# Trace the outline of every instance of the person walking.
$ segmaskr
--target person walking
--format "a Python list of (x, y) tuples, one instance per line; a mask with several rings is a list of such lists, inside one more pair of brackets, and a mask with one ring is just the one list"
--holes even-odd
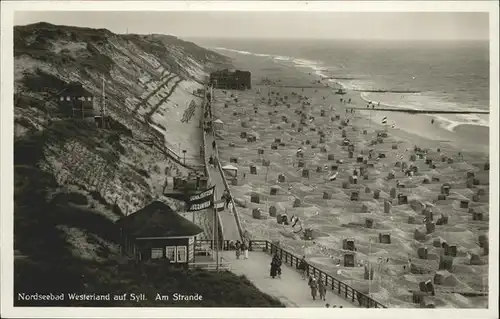
[(214, 148), (215, 150), (216, 144), (215, 139), (212, 143), (213, 150)]
[(276, 262), (277, 266), (277, 274), (278, 278), (282, 279), (281, 278), (282, 270), (281, 265), (282, 267), (282, 261), (281, 257), (278, 257), (277, 264)]
[(243, 251), (244, 255), (244, 259), (248, 259), (248, 247), (246, 243), (247, 242), (243, 242), (241, 246), (241, 250)]
[(230, 197), (229, 193), (227, 189), (225, 189), (221, 197), (221, 200), (224, 200), (225, 204), (225, 208), (227, 209), (229, 205), (231, 197), (230, 199)]
[(305, 256), (303, 256), (299, 263), (298, 268), (302, 276), (303, 281), (304, 280), (306, 279), (307, 269), (307, 263), (305, 259)]
[(318, 287), (317, 283), (317, 279), (313, 276), (311, 276), (308, 283), (310, 288), (312, 298), (314, 299), (312, 300), (316, 300), (317, 290)]
[(225, 198), (225, 204), (226, 208), (229, 208), (229, 204), (231, 203), (231, 196), (227, 190), (226, 189)]
[(238, 240), (235, 245), (235, 248), (236, 258), (239, 259), (241, 252), (241, 248), (240, 241)]
[(319, 295), (321, 300), (326, 301), (326, 287), (322, 280), (320, 278), (318, 285), (318, 289)]
[(279, 262), (279, 258), (277, 254), (275, 254), (271, 262), (270, 276), (274, 279), (276, 277), (277, 273), (278, 266)]

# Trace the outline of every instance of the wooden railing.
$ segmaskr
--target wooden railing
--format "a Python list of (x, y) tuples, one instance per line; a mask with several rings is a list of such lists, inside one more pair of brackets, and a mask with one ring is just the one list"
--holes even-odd
[[(360, 307), (371, 308), (387, 308), (387, 307), (361, 292), (312, 265), (308, 264), (306, 271), (308, 276), (312, 275), (324, 281), (332, 292), (355, 304), (358, 303)], [(283, 263), (295, 268), (298, 272), (298, 268), (301, 258), (286, 250), (266, 240), (249, 240), (249, 251), (261, 251), (272, 255), (276, 254), (281, 257)], [(213, 248), (213, 244), (211, 240), (197, 240), (197, 244), (200, 248), (204, 245), (208, 245)], [(231, 250), (230, 241), (226, 240), (222, 244), (222, 250)]]

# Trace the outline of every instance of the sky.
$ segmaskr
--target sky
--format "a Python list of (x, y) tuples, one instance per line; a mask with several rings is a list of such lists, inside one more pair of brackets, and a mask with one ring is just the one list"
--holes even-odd
[(43, 21), (51, 23), (96, 28), (105, 28), (117, 33), (131, 33), (146, 34), (153, 33), (168, 34), (183, 38), (302, 38), (325, 39), (370, 39), (393, 40), (487, 40), (489, 36), (488, 13), (460, 12), (338, 12), (223, 12), (219, 11), (195, 12), (182, 12), (136, 11), (132, 12), (102, 11), (87, 12), (83, 11), (16, 11), (14, 18), (14, 25), (24, 25)]

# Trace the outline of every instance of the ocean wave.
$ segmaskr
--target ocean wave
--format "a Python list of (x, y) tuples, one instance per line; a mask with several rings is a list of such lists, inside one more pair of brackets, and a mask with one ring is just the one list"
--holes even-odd
[[(418, 93), (405, 94), (379, 93), (362, 92), (360, 95), (363, 100), (377, 104), (380, 103), (381, 106), (393, 108), (418, 109), (446, 109), (450, 110), (485, 111), (478, 108), (472, 107), (468, 108), (449, 102), (437, 101), (431, 96)], [(460, 125), (476, 125), (489, 127), (489, 115), (469, 114), (449, 114), (445, 115), (435, 114), (427, 114), (427, 116), (433, 117), (439, 126), (448, 131), (453, 132), (456, 127)], [(400, 101), (395, 101), (399, 97)]]
[(220, 47), (216, 47), (212, 49), (217, 50), (228, 51), (232, 52), (247, 55), (254, 55), (256, 54), (248, 51), (238, 50), (228, 48)]

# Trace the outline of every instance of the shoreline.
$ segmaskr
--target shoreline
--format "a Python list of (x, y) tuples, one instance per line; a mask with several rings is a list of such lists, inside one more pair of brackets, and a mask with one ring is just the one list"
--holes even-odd
[[(374, 111), (369, 111), (369, 109), (358, 111), (364, 116), (366, 121), (371, 121), (370, 125), (374, 125), (380, 130), (386, 129), (381, 123), (382, 118), (386, 116), (388, 119), (388, 130), (396, 136), (408, 140), (414, 140), (426, 145), (441, 145), (440, 143), (447, 143), (458, 152), (465, 150), (474, 153), (481, 153), (489, 157), (489, 126), (485, 126), (471, 123), (462, 123), (454, 125), (451, 131), (438, 124), (434, 125), (430, 124), (430, 119), (440, 117), (436, 116), (423, 114), (409, 114), (389, 112), (384, 112), (383, 107), (385, 105), (381, 103), (379, 108)], [(345, 89), (347, 93), (343, 96), (352, 99), (350, 104), (344, 104), (344, 109), (350, 106), (357, 107), (365, 107), (368, 101), (363, 98), (362, 94), (356, 91), (346, 89), (341, 83), (330, 80), (329, 82), (341, 87)], [(396, 124), (396, 129), (391, 129), (392, 123)], [(315, 76), (322, 78), (319, 74)], [(338, 87), (332, 87), (333, 90)], [(365, 113), (371, 113), (369, 116)]]
[[(423, 138), (431, 140), (438, 135), (440, 141), (449, 141), (449, 143), (459, 150), (463, 150), (464, 146), (474, 153), (478, 153), (489, 154), (489, 124), (468, 123), (452, 120), (441, 115), (413, 114), (408, 114), (400, 113), (396, 114), (392, 113), (384, 115), (389, 118), (396, 118), (400, 128), (410, 134), (415, 135), (419, 140)], [(369, 99), (363, 95), (367, 92), (349, 89), (338, 79), (324, 74), (323, 71), (328, 68), (322, 65), (317, 61), (281, 56), (270, 54), (261, 54), (220, 47), (215, 47), (214, 51), (223, 51), (222, 53), (236, 60), (240, 58), (261, 59), (268, 60), (278, 68), (291, 68), (307, 76), (307, 72), (313, 80), (318, 81), (323, 85), (337, 89), (342, 88), (346, 91), (350, 98), (360, 101), (358, 106), (365, 107), (368, 101), (379, 102), (373, 99)], [(408, 124), (415, 124), (415, 119), (417, 119), (418, 123), (425, 126), (425, 134), (413, 125), (413, 130), (407, 130)], [(395, 104), (394, 105), (380, 102), (380, 108), (389, 107), (402, 108), (402, 106)], [(373, 117), (371, 121), (376, 124), (380, 123), (381, 117)], [(427, 125), (432, 119), (435, 120), (434, 126)], [(465, 130), (463, 126), (471, 126)], [(471, 132), (475, 138), (471, 138)], [(406, 108), (413, 108), (411, 105)], [(479, 130), (474, 130), (477, 126)], [(481, 122), (482, 118), (477, 120)]]
[[(405, 131), (406, 133), (414, 135), (416, 139), (421, 140), (422, 138), (428, 140), (425, 144), (433, 144), (432, 141), (436, 136), (441, 142), (446, 141), (459, 150), (463, 150), (464, 146), (462, 142), (466, 142), (468, 149), (473, 152), (477, 152), (489, 154), (489, 127), (471, 123), (458, 123), (451, 127), (451, 130), (444, 127), (440, 124), (430, 125), (430, 119), (436, 119), (439, 124), (439, 116), (423, 114), (409, 114), (389, 112), (384, 112), (383, 107), (387, 106), (381, 103), (379, 108), (375, 112), (371, 111), (372, 116), (365, 115), (369, 110), (358, 111), (364, 115), (381, 129), (385, 128), (379, 124), (384, 116), (387, 116), (389, 128), (394, 121), (399, 131)], [(345, 104), (346, 107), (350, 105), (364, 108), (369, 101), (356, 91), (346, 89), (347, 94), (345, 95), (357, 102), (356, 104)], [(335, 81), (335, 84), (344, 88), (341, 83)], [(471, 141), (470, 137), (472, 133), (475, 138)], [(477, 141), (481, 141), (478, 146)], [(364, 105), (360, 101), (365, 102)], [(405, 138), (409, 137), (405, 134)], [(484, 143), (486, 139), (488, 142)]]

